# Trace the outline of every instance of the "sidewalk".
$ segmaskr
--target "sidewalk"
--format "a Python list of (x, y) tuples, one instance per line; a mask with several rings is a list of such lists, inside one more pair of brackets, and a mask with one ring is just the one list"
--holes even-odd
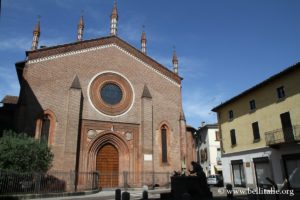
[[(93, 194), (76, 196), (60, 197), (52, 197), (46, 198), (40, 197), (42, 198), (32, 198), (35, 199), (56, 200), (60, 200), (77, 199), (77, 200), (81, 199), (85, 199), (85, 200), (89, 199), (94, 200), (92, 199), (114, 200), (115, 198), (115, 190), (104, 190), (106, 191), (101, 191), (97, 193)], [(157, 189), (153, 190), (148, 190), (148, 198), (160, 198), (160, 193), (165, 193), (170, 192), (170, 189)], [(138, 188), (140, 189), (128, 189), (127, 192), (131, 193), (130, 194), (130, 199), (141, 199), (143, 191), (142, 188)], [(124, 189), (120, 191), (123, 192), (125, 191)]]

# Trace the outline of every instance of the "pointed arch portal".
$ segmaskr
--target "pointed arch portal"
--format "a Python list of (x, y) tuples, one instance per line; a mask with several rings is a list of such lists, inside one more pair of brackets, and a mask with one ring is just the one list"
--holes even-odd
[(87, 153), (86, 162), (82, 161), (86, 164), (86, 171), (95, 171), (99, 172), (98, 186), (102, 188), (115, 188), (120, 186), (124, 184), (123, 176), (119, 176), (124, 171), (129, 171), (130, 167), (129, 162), (130, 164), (129, 155), (129, 149), (125, 139), (121, 135), (121, 134), (117, 132), (107, 131), (95, 137), (88, 147), (89, 151)]

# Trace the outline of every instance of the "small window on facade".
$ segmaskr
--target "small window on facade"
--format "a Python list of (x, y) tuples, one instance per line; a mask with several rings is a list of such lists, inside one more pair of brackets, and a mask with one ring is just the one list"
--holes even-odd
[(216, 131), (215, 133), (216, 141), (220, 141), (220, 135), (219, 131)]
[(256, 103), (254, 99), (249, 102), (250, 106), (250, 110), (252, 111), (256, 109)]
[(278, 88), (277, 89), (277, 95), (278, 99), (281, 99), (285, 97), (285, 91), (283, 86), (282, 86)]
[(161, 129), (161, 137), (162, 153), (162, 163), (166, 163), (168, 162), (167, 153), (167, 131), (166, 127), (163, 126)]
[(233, 119), (234, 115), (232, 110), (231, 109), (228, 113), (229, 117), (229, 120)]
[(204, 162), (204, 152), (201, 148), (200, 152), (201, 162)]
[(219, 148), (217, 148), (217, 156), (216, 161), (217, 159), (217, 164), (220, 165), (222, 164), (221, 159), (221, 149)]
[(253, 133), (254, 141), (256, 141), (260, 139), (260, 134), (259, 129), (258, 122), (255, 122), (253, 123), (252, 124)]
[(207, 161), (208, 157), (207, 152), (207, 148), (205, 148), (204, 151), (204, 160)]
[(231, 142), (232, 146), (235, 146), (236, 144), (236, 140), (235, 129), (231, 129), (233, 130), (230, 130)]
[(205, 148), (206, 149), (202, 149), (201, 152), (201, 161), (203, 162), (207, 161), (207, 149)]
[(46, 143), (48, 143), (49, 135), (50, 124), (50, 120), (48, 115), (44, 115), (43, 119), (42, 120), (41, 138), (41, 142), (42, 141)]

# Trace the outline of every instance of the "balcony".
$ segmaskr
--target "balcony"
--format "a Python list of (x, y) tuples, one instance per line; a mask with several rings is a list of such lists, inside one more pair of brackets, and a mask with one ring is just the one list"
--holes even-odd
[(266, 145), (271, 146), (287, 143), (291, 143), (300, 141), (300, 125), (295, 125), (290, 128), (284, 129), (278, 129), (271, 131), (265, 133), (265, 135)]

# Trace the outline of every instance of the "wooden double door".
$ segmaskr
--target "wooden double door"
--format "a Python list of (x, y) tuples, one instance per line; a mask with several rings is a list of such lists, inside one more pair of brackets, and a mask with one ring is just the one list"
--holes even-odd
[(119, 155), (118, 151), (115, 146), (114, 146), (110, 144), (106, 144), (98, 151), (97, 155), (96, 164), (96, 168), (97, 170), (100, 174), (99, 179), (99, 183), (98, 185), (102, 188), (111, 188), (118, 187), (119, 179)]

